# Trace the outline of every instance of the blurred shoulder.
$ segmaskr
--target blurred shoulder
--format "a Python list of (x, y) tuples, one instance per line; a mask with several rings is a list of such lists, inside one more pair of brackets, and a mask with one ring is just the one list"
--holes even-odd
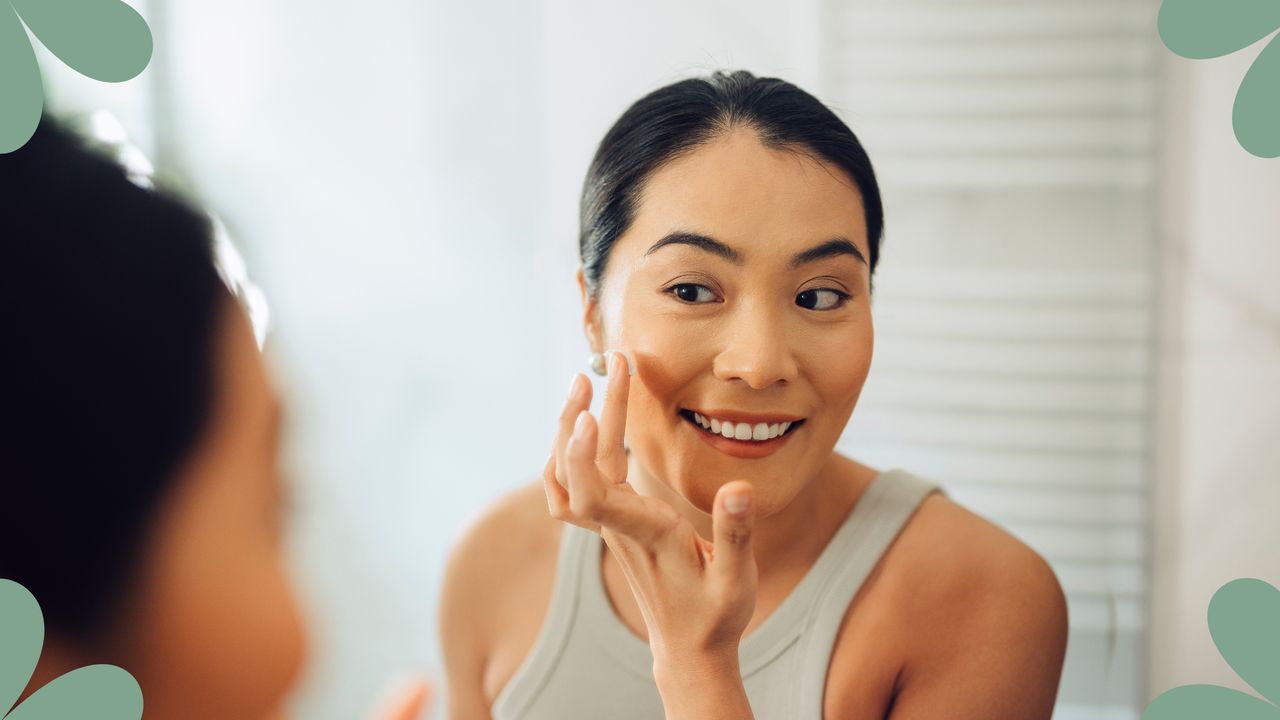
[(443, 578), (442, 623), (468, 627), (467, 642), (490, 645), (507, 629), (503, 625), (528, 619), (527, 604), (522, 611), (520, 599), (527, 603), (533, 598), (521, 593), (544, 589), (548, 597), (554, 573), (562, 524), (549, 515), (540, 479), (520, 486), (499, 497), (467, 526), (450, 549)]
[[(449, 551), (445, 582), (474, 588), (484, 592), (509, 588), (512, 582), (549, 562), (554, 565), (562, 524), (549, 515), (540, 479), (520, 486), (499, 497), (467, 526)], [(522, 571), (512, 575), (513, 569)]]

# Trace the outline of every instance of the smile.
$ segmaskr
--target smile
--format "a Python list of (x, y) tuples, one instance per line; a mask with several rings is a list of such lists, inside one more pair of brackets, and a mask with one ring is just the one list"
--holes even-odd
[(735, 457), (748, 458), (758, 458), (771, 454), (782, 446), (805, 423), (805, 419), (790, 416), (768, 417), (754, 416), (746, 419), (740, 413), (719, 413), (723, 415), (733, 415), (735, 420), (681, 408), (679, 414), (698, 434), (702, 439), (718, 450)]

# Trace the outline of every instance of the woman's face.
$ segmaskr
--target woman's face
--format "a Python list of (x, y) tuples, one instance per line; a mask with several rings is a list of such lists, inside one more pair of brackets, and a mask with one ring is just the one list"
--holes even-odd
[(246, 318), (228, 299), (219, 324), (216, 353), (214, 408), (207, 429), (159, 511), (126, 624), (129, 635), (121, 664), (140, 681), (149, 718), (262, 718), (275, 713), (299, 670), (304, 652), (303, 627), (287, 581), (281, 544), (282, 482), (278, 468), (279, 408)]
[[(612, 248), (597, 302), (586, 301), (588, 333), (599, 350), (630, 350), (637, 365), (629, 397), (627, 439), (640, 466), (708, 513), (719, 485), (742, 478), (753, 483), (759, 515), (769, 515), (786, 506), (828, 461), (856, 403), (871, 365), (873, 330), (869, 299), (869, 252), (862, 199), (854, 183), (842, 170), (796, 150), (765, 147), (752, 129), (738, 128), (659, 169), (647, 180), (632, 224)], [(785, 435), (762, 443), (754, 441), (760, 422), (766, 436), (793, 420)], [(718, 420), (719, 434), (699, 428), (694, 413)], [(748, 421), (753, 440), (739, 440), (740, 421)], [(724, 420), (735, 422), (732, 439), (725, 439)]]

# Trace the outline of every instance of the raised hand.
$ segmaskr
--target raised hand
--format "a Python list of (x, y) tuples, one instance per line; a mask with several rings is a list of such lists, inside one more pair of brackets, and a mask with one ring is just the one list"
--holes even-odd
[[(670, 717), (699, 717), (690, 703), (705, 703), (720, 692), (718, 711), (737, 706), (742, 712), (723, 717), (750, 717), (738, 667), (738, 644), (755, 608), (757, 571), (751, 545), (753, 515), (750, 483), (740, 481), (724, 483), (716, 494), (713, 511), (713, 540), (701, 538), (690, 522), (665, 502), (638, 494), (627, 482), (627, 457), (623, 446), (630, 378), (623, 355), (611, 353), (605, 401), (599, 425), (589, 411), (591, 385), (581, 373), (575, 377), (569, 398), (561, 414), (559, 431), (542, 478), (552, 516), (599, 533), (617, 560), (642, 612), (655, 662), (655, 674)], [(683, 698), (674, 708), (672, 697)], [(696, 677), (697, 687), (688, 685)]]

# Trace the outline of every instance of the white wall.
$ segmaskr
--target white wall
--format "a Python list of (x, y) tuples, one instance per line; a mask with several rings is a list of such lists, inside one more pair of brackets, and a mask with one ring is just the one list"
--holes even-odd
[(1167, 56), (1163, 239), (1165, 246), (1163, 333), (1157, 464), (1152, 496), (1154, 513), (1152, 613), (1148, 693), (1152, 697), (1176, 685), (1205, 682), (1246, 689), (1218, 653), (1208, 632), (1206, 613), (1211, 596), (1223, 584), (1238, 577), (1257, 577), (1280, 586), (1280, 282), (1280, 159), (1263, 160), (1247, 154), (1237, 143), (1230, 128), (1235, 91), (1261, 45), (1230, 58), (1194, 62)]
[(270, 347), (284, 386), (292, 432), (289, 452), (299, 491), (293, 545), (313, 631), (314, 661), (295, 707), (300, 718), (355, 718), (386, 676), (408, 666), (440, 676), (434, 620), (445, 552), (463, 526), (497, 495), (537, 476), (572, 372), (583, 369), (586, 353), (575, 281), (577, 199), (588, 159), (610, 122), (639, 95), (684, 75), (727, 65), (792, 75), (816, 65), (815, 44), (794, 45), (789, 28), (813, 26), (790, 19), (814, 8), (759, 0), (694, 4), (507, 0), (494, 4), (381, 0), (324, 6), (300, 0), (204, 2), (173, 0), (157, 33), (168, 81), (158, 103), (167, 157), (226, 220), (272, 304), (276, 330)]

